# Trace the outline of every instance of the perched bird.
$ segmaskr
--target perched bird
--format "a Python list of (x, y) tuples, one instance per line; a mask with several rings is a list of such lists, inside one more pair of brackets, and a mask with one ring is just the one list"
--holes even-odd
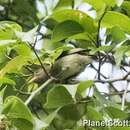
[(51, 75), (57, 79), (59, 79), (61, 81), (71, 78), (77, 75), (82, 72), (85, 68), (87, 64), (91, 63), (91, 61), (92, 61), (90, 56), (88, 56), (77, 54), (71, 54), (73, 55), (68, 55), (61, 58), (56, 61), (51, 70)]
[[(84, 70), (87, 64), (91, 63), (92, 59), (91, 56), (86, 56), (88, 55), (81, 54), (82, 50), (77, 48), (75, 49), (73, 51), (73, 49), (67, 54), (62, 57), (58, 58), (52, 67), (51, 67), (47, 65), (45, 65), (45, 67), (48, 73), (53, 77), (62, 82), (63, 82), (68, 79), (78, 75), (80, 73)], [(33, 82), (40, 83), (40, 84), (45, 82), (48, 78), (46, 74), (43, 69), (39, 69), (39, 73), (38, 71), (35, 76), (29, 81)], [(78, 53), (79, 52), (81, 53)]]

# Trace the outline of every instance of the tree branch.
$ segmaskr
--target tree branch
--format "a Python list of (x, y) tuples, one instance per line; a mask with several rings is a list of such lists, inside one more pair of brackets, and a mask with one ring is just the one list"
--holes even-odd
[[(97, 39), (97, 44), (96, 45), (98, 49), (101, 45), (100, 34), (101, 25), (101, 22), (104, 17), (106, 13), (106, 9), (108, 8), (106, 8), (103, 14), (99, 20), (98, 25)], [(98, 78), (100, 81), (100, 74), (102, 61), (100, 52), (98, 51), (99, 62), (98, 71)]]
[[(124, 94), (124, 91), (118, 91), (120, 92), (115, 92), (109, 93), (101, 92), (101, 93), (106, 95), (109, 96), (122, 95)], [(127, 93), (130, 93), (130, 91), (127, 91)]]
[(94, 82), (108, 83), (111, 83), (120, 81), (127, 80), (129, 83), (130, 79), (130, 78), (127, 77), (130, 75), (130, 72), (128, 72), (125, 76), (121, 78), (109, 79), (101, 80), (103, 79), (98, 80), (94, 80)]
[(49, 79), (37, 89), (31, 93), (31, 94), (25, 102), (25, 105), (28, 105), (37, 94), (44, 88), (53, 81), (55, 80), (52, 78)]
[(41, 60), (36, 51), (34, 47), (31, 46), (32, 49), (38, 60), (43, 70), (49, 79), (50, 78), (52, 77), (48, 74), (48, 73)]
[(121, 110), (124, 111), (125, 107), (125, 102), (127, 94), (128, 88), (128, 83), (127, 81), (127, 85), (124, 92), (122, 99), (122, 103)]

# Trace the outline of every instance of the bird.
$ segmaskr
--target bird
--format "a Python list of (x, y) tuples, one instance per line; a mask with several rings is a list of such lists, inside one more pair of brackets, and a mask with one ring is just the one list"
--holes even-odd
[(61, 81), (67, 80), (68, 79), (74, 77), (80, 73), (84, 70), (87, 64), (91, 63), (92, 60), (90, 56), (83, 55), (74, 53), (75, 54), (65, 56), (57, 60), (53, 66), (51, 70), (51, 75), (55, 78), (60, 80)]
[[(92, 61), (92, 57), (87, 55), (85, 54), (87, 53), (81, 53), (82, 51), (82, 49), (78, 48), (79, 49), (75, 48), (77, 49), (72, 49), (72, 50), (67, 53), (69, 54), (63, 55), (64, 56), (58, 58), (52, 66), (47, 65), (43, 65), (45, 66), (45, 68), (49, 74), (50, 75), (56, 79), (58, 81), (63, 82), (71, 78), (76, 76), (80, 73), (85, 69), (86, 65), (90, 64)], [(45, 82), (48, 78), (48, 77), (42, 68), (41, 67), (38, 71), (30, 81), (31, 82), (35, 82), (39, 84), (41, 84)], [(84, 49), (83, 50), (84, 52)]]

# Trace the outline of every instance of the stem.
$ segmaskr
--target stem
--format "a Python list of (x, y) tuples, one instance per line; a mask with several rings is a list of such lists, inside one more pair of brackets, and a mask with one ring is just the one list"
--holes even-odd
[(125, 102), (127, 94), (128, 88), (128, 82), (124, 92), (122, 99), (122, 105), (121, 110), (124, 111), (125, 107)]
[(43, 70), (47, 76), (49, 79), (50, 77), (50, 76), (47, 71), (42, 62), (35, 49), (33, 47), (33, 50), (41, 66)]
[[(106, 13), (106, 8), (103, 14), (99, 20), (98, 25), (98, 29), (97, 40), (97, 44), (96, 45), (98, 49), (101, 45), (100, 36), (101, 22)], [(100, 74), (102, 61), (100, 52), (98, 51), (99, 62), (98, 71), (98, 78), (100, 81)]]
[(108, 83), (111, 83), (125, 80), (129, 82), (130, 80), (130, 78), (127, 77), (130, 75), (130, 72), (128, 72), (124, 77), (112, 79), (98, 80), (94, 80), (94, 82)]
[(54, 80), (55, 79), (51, 78), (49, 79), (36, 90), (31, 93), (31, 94), (25, 102), (25, 105), (28, 105), (37, 94), (44, 88)]

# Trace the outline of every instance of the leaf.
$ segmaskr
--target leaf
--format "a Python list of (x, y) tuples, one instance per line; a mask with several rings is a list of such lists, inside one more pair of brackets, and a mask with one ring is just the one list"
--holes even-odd
[[(42, 130), (40, 129), (45, 130), (43, 128), (49, 127), (47, 126), (50, 125), (41, 120), (37, 118), (35, 118), (35, 126), (34, 130)], [(25, 129), (24, 128), (24, 130), (25, 130)]]
[(18, 119), (16, 120), (21, 119), (26, 120), (30, 122), (32, 125), (34, 122), (34, 120), (32, 115), (30, 111), (27, 106), (25, 106), (24, 102), (20, 99), (19, 98), (14, 96), (11, 96), (7, 98), (6, 99), (4, 103), (4, 105), (3, 112), (1, 112), (11, 119)]
[(120, 7), (124, 1), (125, 0), (116, 0), (117, 7), (118, 5)]
[(106, 4), (104, 0), (97, 0), (99, 1), (95, 0), (82, 0), (85, 2), (91, 5), (96, 11), (98, 17), (102, 15), (103, 14), (106, 7)]
[(15, 126), (18, 130), (34, 130), (33, 127), (32, 123), (31, 123), (28, 121), (23, 119), (19, 119), (15, 118), (17, 119), (12, 119), (11, 121), (11, 125)]
[(111, 28), (115, 26), (119, 27), (121, 29), (125, 32), (129, 34), (130, 34), (130, 28), (129, 24), (130, 26), (130, 21), (129, 17), (120, 13), (112, 11), (108, 11), (103, 18), (101, 24), (102, 27)]
[(26, 56), (17, 56), (14, 58), (6, 64), (4, 68), (0, 70), (0, 77), (2, 77), (7, 73), (11, 73), (11, 72), (20, 70), (23, 66), (23, 65), (27, 64), (30, 59), (30, 57)]
[(121, 110), (114, 107), (106, 107), (105, 109), (109, 116), (113, 119), (125, 119), (129, 116), (128, 115), (126, 112), (122, 111)]
[(56, 116), (59, 110), (60, 109), (56, 109), (55, 111), (50, 114), (45, 118), (44, 122), (48, 124), (47, 125), (48, 127)]
[(65, 9), (67, 10), (58, 11), (53, 13), (49, 18), (51, 18), (57, 21), (58, 22), (63, 22), (69, 20), (74, 21), (80, 24), (84, 29), (86, 31), (90, 33), (94, 32), (96, 31), (96, 27), (95, 27), (93, 19), (88, 16), (84, 13), (78, 10), (71, 10), (67, 9), (69, 10)]
[(106, 4), (108, 7), (113, 7), (118, 3), (116, 1), (118, 0), (108, 0), (110, 1), (106, 0), (103, 0)]
[(83, 32), (84, 30), (80, 24), (74, 21), (68, 20), (69, 21), (65, 21), (60, 23), (54, 28), (52, 38), (52, 42), (56, 42), (66, 39), (64, 38), (68, 38), (68, 37), (73, 35), (76, 34)]
[(88, 33), (84, 32), (82, 33), (76, 34), (68, 38), (68, 40), (90, 40), (88, 35), (90, 35)]
[(93, 86), (94, 82), (92, 80), (88, 80), (86, 81), (81, 81), (79, 85), (78, 86), (77, 92), (81, 94), (83, 92), (90, 87)]
[(6, 87), (0, 91), (0, 116), (2, 114), (3, 108), (4, 98), (3, 100), (4, 94)]
[(7, 45), (16, 43), (18, 41), (16, 40), (0, 40), (0, 47), (3, 45)]
[(115, 45), (103, 45), (98, 48), (96, 47), (90, 47), (91, 49), (90, 53), (93, 54), (95, 54), (100, 51), (101, 52), (109, 52), (113, 50), (114, 46)]
[(118, 27), (116, 27), (116, 26), (112, 28), (110, 33), (112, 36), (112, 40), (117, 43), (121, 42), (121, 41), (125, 40), (126, 37), (124, 32)]
[(47, 97), (47, 101), (45, 105), (45, 107), (50, 108), (55, 108), (62, 107), (66, 105), (71, 104), (74, 102), (71, 96), (68, 91), (67, 91), (65, 87), (61, 86), (59, 86), (52, 88), (48, 93)]
[(54, 11), (56, 11), (66, 9), (72, 9), (73, 4), (74, 0), (60, 0), (54, 9)]
[(75, 85), (64, 85), (64, 86), (68, 91), (71, 95), (73, 99), (74, 98), (75, 98), (76, 93), (77, 91), (77, 87), (79, 86)]
[(34, 24), (35, 26), (38, 22), (39, 21), (37, 15), (38, 11), (37, 13), (36, 5), (35, 1), (25, 0), (13, 0), (11, 4), (10, 3), (9, 13), (9, 17), (10, 15), (12, 22), (13, 20), (19, 22), (24, 28), (26, 30), (34, 27)]
[(0, 84), (6, 84), (15, 85), (16, 84), (15, 81), (12, 80), (8, 78), (4, 77), (2, 78), (0, 78)]
[(102, 121), (103, 119), (102, 115), (100, 114), (101, 113), (96, 110), (95, 109), (95, 108), (91, 106), (87, 106), (87, 111), (86, 115), (89, 120), (96, 121)]
[(117, 66), (119, 66), (121, 62), (122, 61), (124, 56), (126, 53), (126, 51), (127, 53), (130, 47), (128, 46), (121, 46), (115, 49), (115, 54), (114, 55)]
[(16, 38), (15, 33), (15, 31), (22, 31), (22, 30), (21, 26), (14, 22), (8, 21), (0, 21), (0, 40), (1, 40), (15, 39)]
[(32, 52), (30, 48), (27, 44), (23, 43), (19, 44), (17, 44), (13, 47), (11, 48), (14, 49), (17, 53), (18, 55), (31, 57), (32, 56)]
[(80, 114), (79, 109), (78, 111), (77, 105), (73, 104), (71, 104), (66, 106), (65, 106), (59, 110), (58, 114), (59, 112), (59, 116), (60, 115), (66, 120), (71, 120), (78, 121), (79, 120), (81, 115)]
[[(81, 46), (81, 48), (94, 47), (96, 45), (92, 42), (91, 38), (94, 39), (94, 37), (92, 37), (92, 33), (91, 36), (90, 36), (90, 34), (88, 34), (87, 32), (80, 33), (76, 34), (68, 38), (66, 41), (76, 40), (76, 41), (86, 41), (86, 43), (76, 42), (78, 47), (79, 46), (79, 47)], [(91, 38), (90, 37), (91, 37)], [(83, 46), (83, 47), (82, 46)]]
[(127, 14), (130, 18), (130, 1), (124, 1), (122, 5), (122, 9), (126, 11)]
[[(14, 50), (15, 50), (15, 53), (16, 52), (18, 56), (16, 56), (12, 59), (10, 60), (8, 59), (5, 65), (0, 71), (0, 77), (2, 77), (7, 73), (11, 73), (11, 72), (20, 70), (23, 66), (23, 65), (27, 64), (29, 60), (30, 60), (32, 56), (32, 52), (30, 48), (24, 43), (18, 44), (20, 43), (18, 43), (14, 44), (12, 47), (10, 46), (4, 45), (0, 47), (1, 52), (0, 53), (0, 57), (2, 60), (2, 61), (0, 60), (0, 63), (3, 63), (4, 59), (5, 61), (6, 59), (5, 55), (7, 55), (7, 47), (10, 47), (9, 49), (11, 50), (9, 51)], [(12, 53), (14, 54), (14, 52)]]

